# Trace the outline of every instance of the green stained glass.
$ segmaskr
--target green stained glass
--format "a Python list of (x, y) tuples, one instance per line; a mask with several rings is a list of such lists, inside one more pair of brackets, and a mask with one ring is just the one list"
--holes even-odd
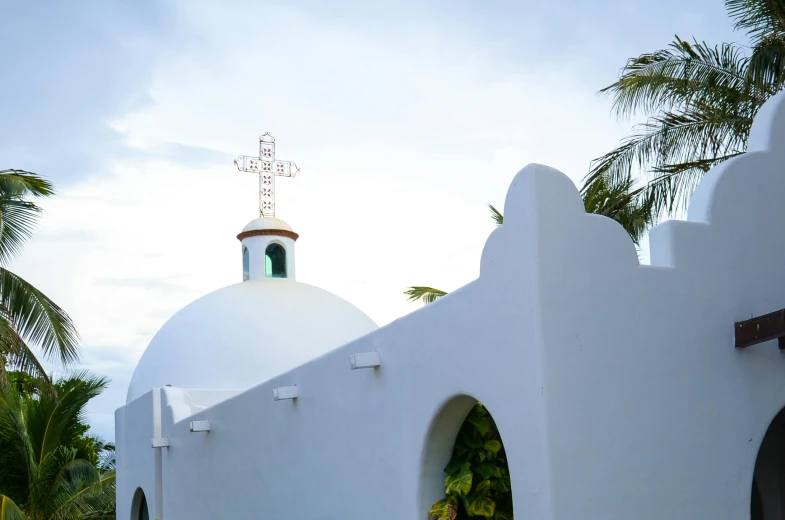
[(283, 278), (287, 277), (286, 260), (286, 250), (281, 244), (273, 243), (266, 248), (265, 255), (265, 276), (270, 277)]

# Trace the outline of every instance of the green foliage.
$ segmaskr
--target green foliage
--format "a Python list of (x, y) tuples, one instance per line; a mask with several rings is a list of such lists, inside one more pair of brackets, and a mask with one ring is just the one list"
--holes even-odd
[(785, 74), (785, 4), (780, 0), (725, 0), (726, 11), (734, 22), (735, 29), (744, 31), (750, 39), (753, 46), (748, 75), (753, 84), (760, 89), (765, 89), (770, 85), (782, 85)]
[(482, 517), (494, 520), (513, 520), (511, 484), (506, 456), (497, 427), (491, 416), (481, 403), (477, 403), (466, 418), (458, 434), (451, 459), (444, 470), (446, 475), (444, 484), (446, 497), (434, 504), (429, 511), (428, 518), (432, 520), (463, 520), (469, 517)]
[(490, 214), (491, 218), (493, 219), (497, 226), (501, 226), (503, 223), (503, 214), (491, 204), (489, 204)]
[(40, 291), (19, 276), (0, 266), (0, 352), (12, 366), (32, 373), (40, 377), (47, 376), (28, 344), (32, 343), (39, 347), (48, 358), (58, 358), (64, 364), (75, 362), (78, 357), (78, 337), (75, 327), (66, 312)]
[(635, 127), (616, 149), (593, 161), (586, 183), (605, 182), (618, 183), (630, 178), (639, 171), (649, 177), (646, 189), (658, 213), (668, 212), (685, 207), (697, 182), (710, 168), (745, 151), (752, 119), (760, 106), (772, 93), (758, 90), (748, 80), (748, 60), (737, 46), (729, 43), (714, 47), (696, 41), (691, 43), (678, 38), (668, 48), (628, 60), (618, 81), (600, 91), (614, 96), (613, 109), (621, 119), (641, 113), (647, 117), (646, 122)]
[(677, 36), (668, 48), (628, 59), (617, 81), (600, 92), (612, 94), (614, 111), (621, 118), (642, 115), (646, 118), (617, 148), (593, 161), (587, 183), (606, 181), (617, 183), (632, 176), (635, 170), (649, 178), (645, 188), (658, 215), (685, 207), (698, 181), (712, 167), (745, 152), (753, 118), (764, 102), (785, 87), (785, 4), (780, 0), (725, 0), (726, 10), (735, 23), (735, 29), (745, 31), (752, 44), (751, 54), (747, 55), (743, 46), (729, 43), (715, 46), (695, 40), (691, 43)]
[(99, 394), (108, 385), (106, 380), (83, 373), (55, 382), (48, 376), (33, 349), (37, 348), (48, 358), (67, 364), (77, 361), (79, 338), (71, 318), (48, 297), (25, 280), (3, 267), (17, 255), (31, 235), (42, 209), (30, 199), (51, 196), (53, 192), (51, 184), (34, 173), (18, 170), (1, 170), (0, 175), (0, 520), (75, 520), (114, 518), (114, 446), (88, 434), (84, 410), (88, 401)]
[(655, 205), (655, 200), (645, 188), (635, 188), (633, 179), (629, 177), (619, 180), (601, 176), (594, 182), (584, 184), (581, 192), (586, 212), (605, 216), (617, 221), (628, 233), (637, 247), (654, 219)]
[(15, 390), (18, 394), (28, 397), (37, 396), (42, 390), (43, 383), (41, 379), (23, 371), (7, 372), (7, 378), (8, 382)]
[(107, 384), (105, 379), (91, 376), (83, 372), (50, 386), (30, 387), (30, 380), (13, 373), (9, 379), (17, 384), (4, 385), (0, 390), (0, 469), (0, 520), (16, 519), (37, 520), (82, 520), (86, 518), (114, 518), (115, 477), (112, 459), (113, 447), (86, 435), (85, 408), (88, 401), (100, 394)]
[(422, 286), (412, 286), (404, 292), (409, 301), (414, 301), (421, 300), (426, 304), (434, 302), (439, 298), (447, 294), (447, 292), (434, 288)]
[(4, 383), (7, 369), (24, 371), (48, 383), (48, 376), (32, 348), (39, 348), (48, 359), (56, 359), (66, 365), (77, 360), (79, 338), (75, 326), (65, 311), (27, 281), (3, 267), (18, 254), (31, 235), (42, 209), (30, 199), (51, 196), (53, 192), (51, 183), (36, 174), (20, 170), (0, 170), (0, 384)]
[(48, 181), (33, 173), (20, 170), (0, 170), (0, 263), (6, 264), (19, 253), (24, 243), (31, 235), (41, 211), (40, 207), (27, 199), (31, 197), (46, 197), (53, 194), (52, 186)]

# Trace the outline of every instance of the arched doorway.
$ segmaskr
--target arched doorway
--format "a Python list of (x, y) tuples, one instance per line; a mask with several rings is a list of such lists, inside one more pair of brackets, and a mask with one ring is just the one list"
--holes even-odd
[(785, 409), (780, 411), (771, 423), (761, 443), (755, 465), (751, 493), (750, 515), (752, 520), (785, 520)]
[(138, 487), (134, 495), (133, 504), (131, 511), (131, 520), (150, 520), (149, 510), (145, 494), (141, 488)]
[(423, 456), (420, 486), (420, 501), (421, 519), (448, 520), (463, 519), (469, 516), (490, 517), (501, 520), (512, 519), (512, 491), (506, 454), (498, 427), (489, 411), (480, 402), (469, 396), (458, 396), (446, 403), (434, 420), (429, 431)]

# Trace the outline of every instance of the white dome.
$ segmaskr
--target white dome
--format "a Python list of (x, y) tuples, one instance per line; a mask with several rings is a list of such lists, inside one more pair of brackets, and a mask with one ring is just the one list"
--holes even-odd
[(293, 232), (293, 229), (284, 221), (274, 217), (261, 217), (253, 220), (244, 227), (242, 231), (244, 233), (249, 231), (268, 230), (281, 230)]
[(217, 290), (193, 302), (172, 316), (154, 337), (137, 365), (129, 386), (127, 403), (153, 389), (168, 385), (189, 389), (248, 389), (374, 330), (378, 327), (369, 317), (350, 303), (331, 293), (313, 286), (286, 279), (278, 280), (267, 279), (240, 283)]

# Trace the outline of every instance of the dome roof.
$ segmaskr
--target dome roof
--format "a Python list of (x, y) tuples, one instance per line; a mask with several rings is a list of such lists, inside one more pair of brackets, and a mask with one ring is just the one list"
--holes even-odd
[(171, 317), (154, 337), (140, 360), (132, 377), (127, 396), (128, 403), (152, 389), (170, 385), (181, 388), (224, 389), (246, 390), (376, 329), (377, 325), (365, 314), (350, 303), (331, 293), (313, 286), (286, 279), (278, 280), (269, 279), (239, 283), (217, 290), (191, 303)]
[(274, 217), (262, 217), (254, 219), (243, 228), (242, 232), (265, 230), (281, 230), (293, 232), (293, 229), (284, 221)]

